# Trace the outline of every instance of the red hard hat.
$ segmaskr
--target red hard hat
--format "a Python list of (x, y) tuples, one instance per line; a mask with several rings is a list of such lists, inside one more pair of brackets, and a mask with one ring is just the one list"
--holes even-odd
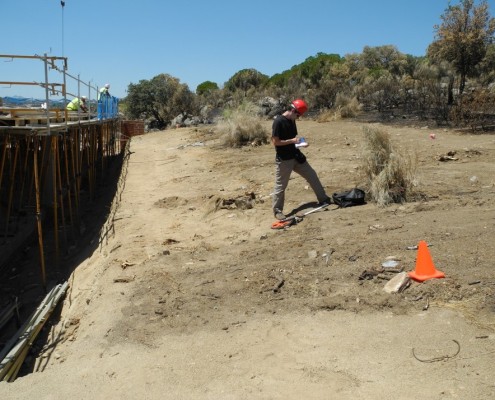
[(307, 103), (303, 100), (301, 99), (297, 99), (292, 102), (293, 107), (297, 110), (300, 115), (303, 115), (308, 109)]

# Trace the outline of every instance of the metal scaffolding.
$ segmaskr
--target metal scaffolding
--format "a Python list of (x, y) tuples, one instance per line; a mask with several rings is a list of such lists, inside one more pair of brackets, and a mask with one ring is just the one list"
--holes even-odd
[[(45, 82), (1, 81), (0, 85), (38, 85), (45, 89), (45, 107), (0, 107), (0, 270), (34, 232), (37, 236), (42, 284), (47, 291), (47, 269), (58, 268), (61, 252), (67, 251), (76, 239), (80, 221), (81, 202), (93, 202), (97, 185), (105, 176), (109, 162), (121, 156), (123, 148), (117, 112), (105, 114), (104, 118), (98, 116), (96, 98), (97, 88), (67, 73), (67, 59), (63, 57), (0, 55), (0, 58), (24, 58), (44, 61)], [(88, 98), (95, 108), (85, 113), (78, 111), (70, 112), (64, 108), (52, 108), (50, 95), (62, 94), (66, 105), (67, 99), (66, 83), (67, 77), (77, 80), (77, 96), (81, 94), (80, 87), (85, 86), (88, 90)], [(48, 69), (59, 71), (63, 76), (62, 83), (49, 81)], [(46, 266), (46, 242), (50, 243), (49, 252), (55, 254), (53, 265)], [(45, 226), (50, 226), (53, 236), (48, 241), (43, 232)], [(119, 105), (111, 99), (114, 109)]]

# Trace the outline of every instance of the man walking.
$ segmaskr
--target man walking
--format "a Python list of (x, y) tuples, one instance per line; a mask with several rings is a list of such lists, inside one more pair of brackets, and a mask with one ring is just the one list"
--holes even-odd
[(272, 205), (275, 218), (281, 220), (286, 218), (283, 210), (285, 199), (285, 193), (292, 171), (296, 172), (306, 180), (313, 190), (320, 204), (330, 204), (331, 200), (325, 191), (315, 171), (307, 161), (305, 156), (296, 145), (301, 143), (301, 138), (297, 137), (298, 133), (295, 121), (307, 111), (308, 107), (305, 101), (300, 99), (295, 99), (282, 115), (277, 116), (272, 125), (272, 143), (275, 147), (276, 151), (276, 163), (275, 186)]

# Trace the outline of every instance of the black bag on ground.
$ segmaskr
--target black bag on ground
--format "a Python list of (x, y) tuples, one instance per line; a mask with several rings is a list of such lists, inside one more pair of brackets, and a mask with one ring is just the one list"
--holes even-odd
[(332, 198), (333, 202), (337, 205), (342, 208), (360, 205), (366, 204), (365, 201), (365, 193), (362, 189), (354, 188), (348, 191), (333, 193)]

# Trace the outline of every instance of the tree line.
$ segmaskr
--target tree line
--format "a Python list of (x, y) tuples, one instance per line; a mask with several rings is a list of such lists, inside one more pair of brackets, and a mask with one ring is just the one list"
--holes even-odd
[(123, 101), (125, 114), (130, 118), (153, 118), (159, 127), (164, 127), (179, 114), (197, 114), (203, 107), (218, 108), (234, 108), (247, 101), (256, 103), (267, 97), (278, 99), (304, 98), (314, 111), (342, 110), (350, 104), (358, 104), (360, 109), (377, 112), (382, 115), (404, 115), (435, 120), (439, 125), (446, 124), (460, 126), (485, 127), (492, 123), (495, 116), (495, 45), (493, 41), (495, 30), (495, 19), (490, 16), (487, 0), (482, 0), (477, 6), (473, 0), (461, 0), (455, 5), (449, 4), (441, 16), (441, 23), (434, 27), (435, 35), (424, 56), (417, 56), (401, 53), (395, 45), (387, 45), (374, 47), (366, 46), (361, 53), (345, 55), (318, 53), (287, 70), (270, 77), (254, 69), (244, 69), (236, 73), (220, 88), (216, 82), (206, 81), (198, 85), (194, 93), (177, 78), (164, 73), (128, 86), (128, 96)]

